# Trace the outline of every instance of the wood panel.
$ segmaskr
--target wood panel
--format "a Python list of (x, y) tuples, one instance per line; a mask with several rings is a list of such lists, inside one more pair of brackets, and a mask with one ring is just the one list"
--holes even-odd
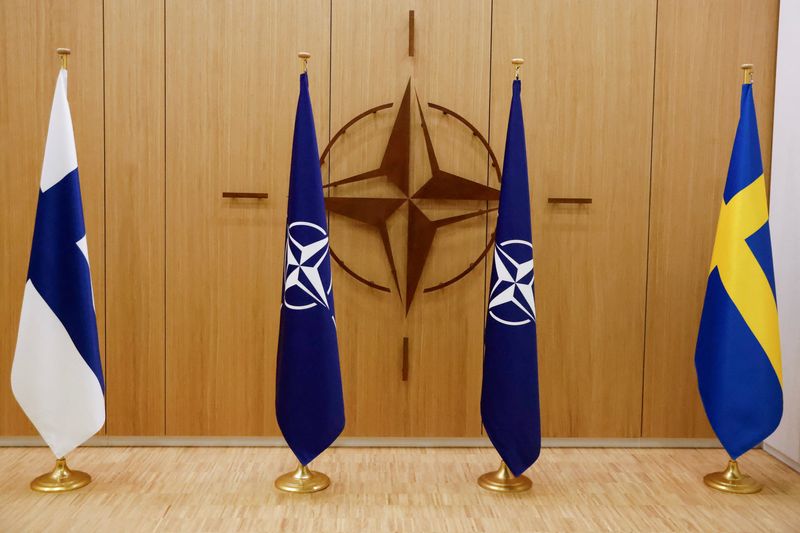
[[(410, 2), (338, 2), (333, 7), (331, 111), (332, 133), (364, 110), (389, 102), (394, 106), (355, 125), (332, 149), (327, 169), (331, 183), (379, 166), (400, 110), (406, 87), (410, 87), (409, 191), (394, 186), (386, 176), (330, 189), (333, 197), (397, 198), (402, 204), (386, 223), (398, 278), (396, 284), (377, 229), (333, 213), (331, 220), (331, 242), (337, 254), (353, 271), (391, 290), (383, 293), (356, 281), (341, 268), (335, 268), (335, 289), (349, 435), (473, 436), (481, 433), (478, 403), (481, 366), (484, 293), (484, 263), (460, 281), (441, 291), (425, 293), (425, 289), (455, 276), (479, 256), (485, 243), (486, 217), (482, 216), (436, 230), (429, 253), (421, 253), (422, 275), (415, 291), (408, 288), (410, 242), (420, 242), (421, 233), (409, 226), (409, 209), (419, 209), (430, 221), (485, 208), (483, 201), (408, 200), (433, 176), (422, 131), (421, 106), (440, 167), (478, 183), (486, 183), (488, 153), (465, 125), (428, 107), (431, 102), (447, 106), (474, 124), (484, 135), (488, 133), (488, 100), (490, 1), (478, 0), (468, 3), (449, 1), (431, 4)], [(409, 57), (409, 13), (414, 10), (414, 56)], [(403, 337), (408, 339), (408, 362), (403, 364)]]
[[(465, 277), (442, 290), (425, 292), (429, 288), (456, 276), (478, 258), (485, 247), (488, 217), (484, 215), (438, 228), (409, 317), (409, 336), (415, 343), (411, 349), (410, 436), (476, 436), (481, 434), (480, 393), (482, 375), (486, 264), (484, 259)], [(448, 0), (436, 2), (417, 2), (415, 8), (416, 37), (413, 76), (438, 162), (443, 170), (478, 183), (499, 188), (497, 176), (488, 170), (489, 153), (475, 135), (455, 118), (428, 107), (430, 103), (443, 105), (466, 119), (485, 136), (489, 135), (491, 23), (491, 2), (487, 0)], [(497, 207), (497, 202), (452, 200), (424, 200), (416, 203), (432, 221)], [(430, 158), (426, 154), (422, 132), (418, 128), (412, 170), (412, 182), (416, 191), (432, 178)], [(458, 194), (462, 187), (449, 192)]]
[[(275, 361), (291, 143), (300, 69), (297, 50), (311, 51), (310, 73), (311, 89), (320, 143), (327, 139), (329, 63), (329, 2), (322, 0), (291, 2), (199, 2), (187, 0), (167, 3), (166, 25), (167, 289), (166, 332), (167, 339), (166, 392), (167, 396), (166, 433), (172, 435), (277, 435), (274, 413)], [(256, 191), (270, 193), (268, 201), (222, 199), (222, 191)]]
[(778, 1), (740, 0), (684, 2), (677, 0), (659, 0), (659, 10), (654, 119), (655, 128), (653, 161), (646, 355), (643, 432), (646, 437), (695, 437), (712, 435), (699, 399), (693, 361), (696, 339), (718, 214), (738, 116), (742, 63), (755, 63), (755, 94), (765, 173), (769, 177), (778, 11)]
[(90, 256), (101, 352), (105, 353), (104, 227), (103, 110), (103, 79), (102, 0), (28, 2), (23, 0), (0, 2), (0, 33), (3, 45), (0, 49), (0, 76), (3, 86), (0, 96), (0, 194), (4, 205), (0, 212), (0, 315), (0, 434), (9, 435), (32, 434), (34, 430), (16, 403), (10, 390), (9, 377), (15, 348), (20, 309), (30, 253), (39, 183), (50, 111), (59, 64), (55, 49), (60, 46), (73, 49), (69, 64), (69, 98), (78, 155), (80, 177)]
[(476, 484), (476, 476), (498, 465), (492, 449), (372, 449), (332, 448), (318, 458), (314, 466), (332, 477), (332, 485), (323, 493), (308, 498), (279, 492), (273, 486), (274, 477), (293, 466), (291, 454), (286, 448), (223, 448), (94, 448), (77, 450), (69, 463), (91, 473), (96, 480), (92, 485), (65, 498), (46, 498), (28, 489), (27, 482), (53, 461), (46, 449), (16, 448), (0, 449), (0, 468), (10, 474), (0, 479), (0, 529), (7, 531), (49, 531), (67, 515), (75, 531), (148, 531), (193, 532), (291, 531), (295, 533), (382, 531), (423, 532), (580, 532), (613, 531), (670, 532), (744, 531), (797, 532), (800, 475), (760, 449), (746, 455), (747, 472), (766, 485), (762, 493), (740, 498), (708, 489), (701, 481), (701, 474), (719, 469), (727, 459), (722, 450), (608, 449), (547, 449), (529, 472), (534, 490), (514, 495), (494, 495), (483, 492)]
[[(640, 436), (651, 120), (656, 1), (629, 2), (624, 0), (582, 1), (543, 0), (528, 2), (495, 0), (492, 57), (492, 147), (501, 152), (504, 145), (513, 74), (510, 58), (520, 56), (528, 60), (521, 73), (531, 191), (536, 277), (542, 428), (544, 436), (573, 437), (631, 437)], [(547, 197), (592, 197), (590, 205), (556, 205), (547, 203)]]
[[(365, 278), (390, 288), (391, 292), (377, 291), (358, 282), (337, 265), (333, 267), (335, 301), (346, 414), (345, 435), (398, 436), (410, 434), (409, 393), (407, 383), (402, 382), (403, 356), (402, 338), (408, 334), (405, 322), (405, 310), (392, 277), (381, 239), (375, 228), (332, 213), (329, 224), (332, 250), (351, 268)], [(381, 162), (406, 86), (412, 76), (412, 58), (408, 57), (408, 14), (411, 2), (384, 0), (369, 3), (350, 0), (332, 4), (331, 102), (330, 117), (332, 135), (361, 112), (378, 105), (392, 103), (393, 107), (361, 121), (334, 145), (323, 169), (331, 182), (377, 167)], [(329, 196), (366, 197), (404, 197), (385, 177), (329, 189)], [(404, 288), (406, 251), (403, 241), (406, 234), (407, 218), (404, 205), (388, 222), (388, 231), (393, 240), (400, 285)], [(416, 371), (409, 367), (409, 377)]]
[(104, 13), (105, 61), (106, 177), (106, 244), (107, 324), (106, 369), (108, 416), (108, 433), (118, 435), (159, 435), (164, 433), (165, 301), (165, 190), (164, 19), (164, 0), (126, 1), (105, 1)]
[[(755, 90), (765, 167), (769, 174), (778, 0), (598, 0), (375, 1), (221, 2), (98, 0), (27, 2), (12, 0), (0, 5), (0, 73), (4, 86), (0, 100), (0, 197), (5, 198), (0, 223), (0, 377), (9, 375), (30, 248), (39, 175), (60, 45), (71, 47), (70, 90), (107, 387), (109, 433), (121, 435), (277, 435), (273, 412), (275, 355), (291, 135), (297, 94), (298, 49), (311, 50), (311, 87), (320, 145), (356, 114), (383, 102), (395, 104), (347, 130), (322, 170), (331, 181), (378, 165), (407, 83), (411, 80), (411, 194), (431, 176), (415, 97), (419, 100), (442, 168), (478, 183), (497, 185), (479, 142), (454, 118), (428, 108), (430, 101), (453, 109), (487, 135), (501, 163), (513, 71), (509, 59), (520, 54), (529, 60), (522, 70), (536, 253), (543, 429), (546, 436), (615, 437), (703, 437), (711, 434), (697, 396), (692, 359), (715, 224), (738, 112), (740, 62), (755, 62)], [(407, 316), (376, 230), (333, 213), (330, 223), (333, 249), (352, 269), (392, 290), (387, 294), (367, 287), (333, 267), (349, 436), (475, 436), (480, 431), (478, 406), (487, 267), (483, 261), (468, 276), (441, 291), (423, 291), (461, 271), (479, 254), (496, 217), (478, 217), (438, 230)], [(30, 434), (34, 431), (13, 400), (7, 380), (0, 379), (0, 435)], [(402, 289), (406, 284), (408, 204), (391, 217), (388, 227)], [(385, 178), (332, 190), (332, 196), (403, 197)], [(433, 220), (487, 206), (484, 202), (419, 200), (420, 209)], [(548, 196), (592, 196), (591, 206), (553, 206)], [(222, 191), (269, 192), (267, 201), (221, 199)], [(415, 10), (414, 57), (409, 56), (409, 10)], [(409, 338), (408, 381), (403, 381), (403, 337)]]

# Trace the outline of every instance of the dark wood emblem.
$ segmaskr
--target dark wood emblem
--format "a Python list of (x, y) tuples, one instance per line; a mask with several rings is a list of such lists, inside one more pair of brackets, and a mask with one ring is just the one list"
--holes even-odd
[[(431, 176), (413, 195), (409, 189), (410, 178), (411, 124), (411, 83), (409, 79), (380, 163), (376, 168), (328, 183), (324, 188), (331, 189), (379, 177), (385, 177), (403, 193), (403, 198), (380, 198), (333, 196), (326, 196), (326, 206), (329, 212), (336, 213), (371, 226), (379, 233), (397, 293), (404, 302), (406, 314), (412, 303), (438, 228), (487, 214), (498, 209), (488, 205), (500, 199), (498, 189), (446, 171), (441, 168), (433, 145), (422, 105), (416, 95), (415, 101), (421, 120), (421, 125)], [(408, 203), (407, 270), (405, 291), (401, 290), (387, 225), (389, 218), (405, 203)], [(432, 220), (417, 206), (416, 200), (455, 200), (486, 201), (486, 208), (451, 217)], [(439, 104), (428, 103), (428, 108), (439, 111), (457, 120), (472, 132), (486, 150), (499, 183), (501, 176), (499, 164), (485, 137), (463, 117)], [(353, 118), (335, 133), (321, 155), (320, 163), (324, 164), (332, 147), (346, 131), (368, 116), (392, 108), (395, 104), (387, 103), (367, 110)], [(484, 259), (493, 243), (493, 237), (483, 251), (461, 272), (452, 278), (423, 289), (426, 293), (442, 289), (463, 278)], [(347, 274), (365, 285), (384, 292), (391, 292), (390, 288), (366, 279), (351, 268), (331, 248), (331, 256)]]

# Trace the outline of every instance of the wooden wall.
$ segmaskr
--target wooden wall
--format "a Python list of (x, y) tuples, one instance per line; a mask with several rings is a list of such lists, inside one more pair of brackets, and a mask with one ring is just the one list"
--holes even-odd
[[(431, 177), (420, 127), (424, 116), (442, 168), (483, 185), (498, 187), (486, 149), (454, 118), (430, 109), (429, 102), (448, 106), (476, 126), (502, 162), (514, 55), (527, 58), (522, 74), (534, 228), (543, 428), (546, 437), (702, 437), (711, 435), (696, 393), (693, 351), (716, 218), (737, 116), (741, 62), (755, 62), (756, 96), (765, 166), (769, 174), (778, 0), (748, 0), (441, 0), (437, 2), (332, 0), (273, 1), (101, 0), (26, 2), (15, 0), (0, 4), (0, 80), (0, 199), (0, 435), (30, 434), (33, 430), (13, 400), (8, 382), (25, 276), (48, 113), (57, 69), (56, 46), (71, 46), (70, 86), (107, 388), (108, 435), (274, 435), (279, 432), (273, 416), (275, 355), (291, 133), (298, 86), (297, 50), (309, 50), (311, 91), (320, 147), (356, 114), (382, 103), (396, 104), (353, 127), (332, 150), (323, 167), (324, 180), (334, 181), (378, 166), (405, 87), (411, 82), (412, 104), (411, 193)], [(478, 436), (482, 335), (488, 266), (484, 260), (460, 281), (440, 291), (422, 292), (465, 268), (485, 247), (496, 217), (492, 213), (439, 229), (408, 313), (397, 294), (371, 290), (334, 266), (334, 282), (349, 436)], [(332, 213), (329, 230), (335, 252), (368, 279), (395, 287), (379, 236), (373, 228)], [(408, 201), (389, 221), (400, 287), (406, 286)], [(484, 201), (416, 201), (429, 219), (440, 219), (487, 207)], [(330, 196), (396, 197), (385, 179), (329, 189)], [(223, 200), (222, 191), (268, 192), (268, 200)], [(590, 205), (555, 205), (548, 197), (592, 197)], [(414, 56), (409, 56), (409, 10), (415, 10)]]

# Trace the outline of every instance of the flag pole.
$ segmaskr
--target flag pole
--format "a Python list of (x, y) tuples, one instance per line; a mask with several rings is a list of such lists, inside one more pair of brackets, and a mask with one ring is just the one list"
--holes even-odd
[(66, 71), (68, 67), (68, 58), (72, 51), (68, 48), (57, 48), (57, 53), (60, 58), (61, 62), (61, 67)]
[[(313, 471), (299, 461), (298, 465), (294, 471), (281, 475), (275, 480), (274, 485), (278, 490), (291, 493), (314, 493), (326, 489), (330, 484), (330, 478), (324, 473)], [(308, 64), (311, 54), (307, 52), (298, 52), (298, 57), (302, 63), (303, 74), (308, 72)]]
[(523, 58), (513, 58), (511, 61), (514, 66), (515, 70), (515, 80), (519, 80), (520, 78), (520, 70), (521, 66), (525, 63)]
[[(484, 474), (479, 477), (478, 482), (479, 486), (484, 489), (495, 492), (507, 493), (522, 492), (530, 489), (532, 485), (531, 481), (527, 476), (521, 475), (516, 478), (503, 460), (496, 471), (492, 471)], [(520, 68), (524, 63), (524, 58), (517, 57), (510, 60), (514, 68), (514, 80), (520, 80)]]
[(753, 70), (754, 64), (742, 64), (740, 68), (742, 69), (743, 73), (743, 83), (752, 85), (753, 81)]
[[(739, 494), (750, 494), (759, 492), (762, 488), (761, 484), (748, 475), (741, 473), (737, 461), (730, 457), (727, 467), (723, 471), (710, 473), (704, 476), (703, 480), (706, 485), (710, 487), (723, 492)], [(740, 68), (743, 70), (743, 84), (748, 85), (752, 85), (753, 81), (753, 64), (742, 64)]]
[(299, 52), (297, 57), (301, 60), (303, 68), (303, 72), (307, 74), (308, 68), (308, 60), (310, 59), (311, 55), (310, 53), (306, 52)]

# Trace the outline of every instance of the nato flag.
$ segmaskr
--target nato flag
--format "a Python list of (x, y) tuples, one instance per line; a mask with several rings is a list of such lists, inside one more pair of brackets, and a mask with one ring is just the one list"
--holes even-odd
[(343, 430), (345, 423), (343, 397), (338, 353), (327, 227), (317, 141), (306, 73), (300, 76), (300, 94), (297, 107), (292, 149), (280, 324), (277, 359), (276, 388), (276, 413), (279, 426), (289, 446), (302, 464), (306, 465), (327, 448)]
[(536, 319), (533, 284), (534, 280), (531, 222), (525, 137), (520, 95), (521, 81), (514, 80), (506, 142), (494, 255), (485, 334), (485, 347), (481, 404), (481, 414), (487, 434), (505, 463), (515, 476), (519, 476), (534, 463), (540, 453), (541, 441), (538, 382)]

